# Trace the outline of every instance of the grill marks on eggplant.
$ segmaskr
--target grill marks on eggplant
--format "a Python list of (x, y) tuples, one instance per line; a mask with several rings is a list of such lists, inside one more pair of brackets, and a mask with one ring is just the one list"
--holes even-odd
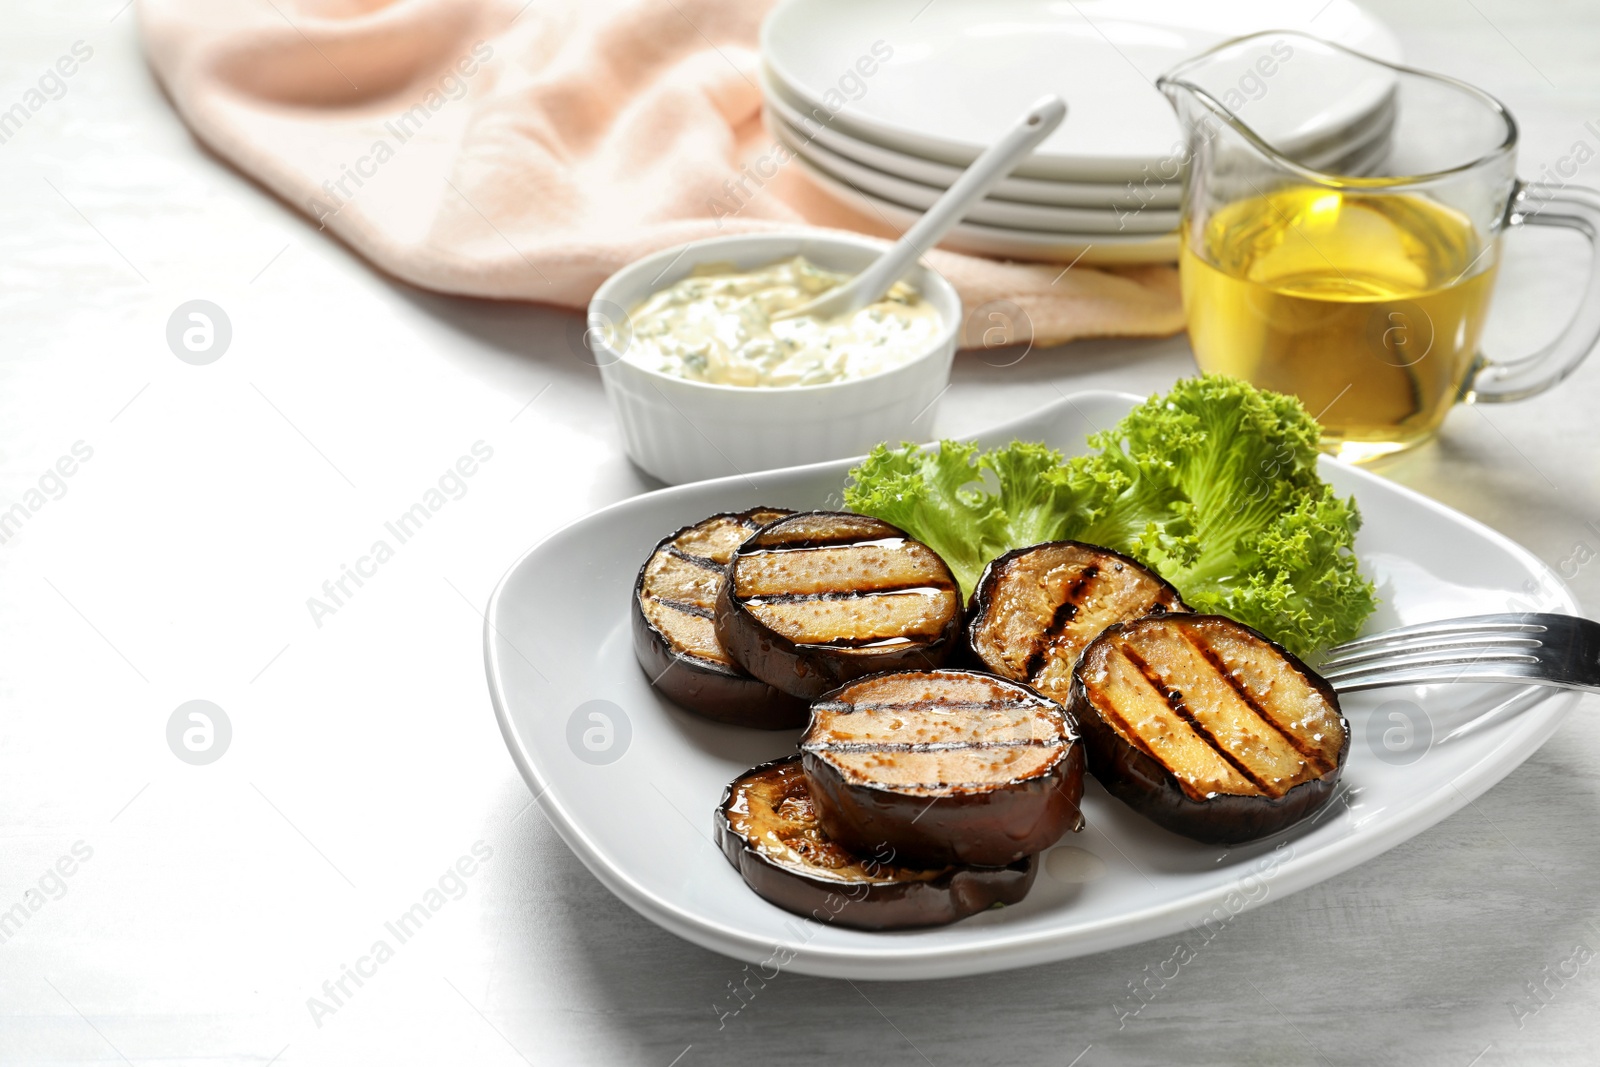
[(824, 757), (839, 768), (851, 783), (905, 790), (928, 796), (985, 790), (1040, 773), (1060, 757), (1072, 740), (1059, 708), (1050, 701), (999, 680), (959, 671), (892, 676), (851, 686), (851, 697), (813, 704), (812, 721), (801, 750)]
[(733, 595), (756, 619), (795, 643), (847, 648), (890, 642), (907, 644), (937, 638), (959, 608), (958, 593), (946, 567), (933, 551), (918, 542), (899, 537), (872, 537), (882, 531), (872, 530), (855, 542), (814, 544), (803, 528), (799, 539), (787, 542), (769, 538), (742, 551), (733, 570)]
[(910, 861), (1003, 865), (1047, 847), (1078, 822), (1084, 759), (1070, 718), (1058, 704), (1017, 683), (973, 671), (939, 670), (876, 675), (850, 684), (812, 705), (812, 720), (800, 743), (805, 769), (825, 831), (850, 849), (887, 848)]
[(1220, 671), (1224, 669), (1229, 682), (1263, 718), (1274, 724), (1308, 761), (1327, 771), (1339, 766), (1347, 731), (1328, 683), (1303, 666), (1284, 672), (1276, 647), (1248, 628), (1236, 625), (1232, 627), (1208, 627), (1206, 652)]
[(904, 646), (930, 641), (940, 636), (957, 607), (955, 591), (920, 587), (910, 591), (891, 593), (838, 592), (795, 599), (754, 599), (741, 602), (753, 617), (773, 631), (799, 645), (845, 650)]
[(946, 924), (999, 905), (1023, 900), (1038, 871), (1032, 856), (1003, 867), (911, 866), (898, 862), (887, 849), (860, 854), (843, 848), (823, 831), (798, 755), (748, 771), (730, 784), (716, 813), (720, 848), (753, 891), (780, 908), (841, 926), (874, 930), (922, 927)]
[(847, 544), (857, 544), (875, 539), (886, 541), (907, 539), (904, 532), (878, 519), (849, 512), (812, 511), (793, 514), (779, 527), (764, 532), (752, 541), (752, 547), (767, 549), (778, 548), (817, 548)]
[(716, 639), (712, 623), (715, 598), (722, 581), (720, 573), (708, 571), (672, 552), (658, 551), (647, 561), (638, 599), (640, 608), (652, 625), (686, 654), (723, 666), (732, 666), (733, 662)]
[(931, 549), (899, 537), (839, 545), (756, 549), (740, 562), (737, 593), (741, 598), (838, 596), (840, 584), (847, 584), (845, 595), (858, 595), (929, 587)]
[(737, 550), (728, 569), (728, 581), (716, 610), (716, 630), (734, 659), (754, 675), (798, 696), (813, 698), (849, 679), (878, 671), (939, 665), (949, 653), (960, 624), (961, 606), (956, 582), (944, 562), (931, 549), (878, 519), (847, 513), (814, 512), (795, 515), (769, 524)]
[(763, 525), (791, 513), (779, 509), (761, 508), (745, 512), (716, 515), (672, 534), (659, 543), (639, 571), (633, 598), (633, 637), (636, 656), (654, 686), (680, 705), (718, 720), (762, 728), (794, 727), (804, 723), (805, 707), (801, 702), (744, 672), (716, 634), (715, 605), (725, 583), (726, 566), (741, 543)]
[(1064, 702), (1070, 689), (1072, 668), (1083, 649), (1108, 626), (1147, 615), (1187, 611), (1175, 589), (1136, 561), (1103, 548), (1062, 540), (1010, 552), (991, 563), (978, 584), (968, 641), (980, 661), (1001, 676), (1028, 683), (1047, 695)]
[(1082, 672), (1086, 693), (1100, 715), (1130, 743), (1159, 761), (1193, 799), (1201, 799), (1216, 792), (1278, 798), (1305, 781), (1321, 777), (1336, 767), (1343, 736), (1336, 708), (1270, 646), (1231, 626), (1203, 623), (1137, 626), (1116, 635), (1097, 659)]
[(1107, 653), (1104, 664), (1096, 663), (1085, 675), (1084, 689), (1098, 714), (1131, 746), (1150, 757), (1175, 776), (1186, 793), (1196, 800), (1217, 793), (1250, 794), (1256, 791), (1231, 762), (1206, 739), (1189, 727), (1182, 714), (1173, 708), (1167, 695), (1157, 689), (1143, 669), (1119, 651)]
[(1235, 844), (1282, 831), (1322, 808), (1333, 798), (1348, 751), (1349, 730), (1331, 686), (1297, 658), (1249, 627), (1219, 616), (1175, 614), (1113, 625), (1087, 647), (1077, 664), (1067, 707), (1084, 731), (1090, 769), (1110, 793), (1167, 829), (1207, 843)]
[(1332, 688), (1296, 658), (1249, 627), (1218, 616), (1178, 615), (1115, 625), (1092, 643), (1079, 661), (1070, 706), (1085, 729), (1091, 768), (1112, 793), (1171, 830), (1205, 841), (1231, 844), (1285, 829), (1323, 806), (1332, 796), (1348, 750), (1349, 731)]
[(725, 567), (739, 546), (762, 525), (789, 513), (774, 509), (759, 509), (745, 513), (718, 515), (683, 530), (657, 547), (645, 565), (637, 593), (639, 606), (648, 621), (685, 654), (718, 666), (737, 669), (734, 661), (716, 637), (713, 624), (716, 599), (724, 581)]
[[(1146, 630), (1123, 646), (1121, 651), (1133, 661), (1173, 707), (1263, 795), (1280, 796), (1295, 785), (1333, 769), (1333, 760), (1325, 758), (1314, 743), (1279, 725), (1279, 700), (1260, 701), (1231, 675), (1233, 670), (1200, 634), (1176, 628)], [(1153, 662), (1136, 644), (1143, 643), (1154, 656)]]

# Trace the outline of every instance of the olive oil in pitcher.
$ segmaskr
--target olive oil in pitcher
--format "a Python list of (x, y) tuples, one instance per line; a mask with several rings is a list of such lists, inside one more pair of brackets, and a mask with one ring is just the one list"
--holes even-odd
[(1191, 341), (1200, 369), (1244, 378), (1259, 386), (1298, 396), (1324, 426), (1324, 447), (1357, 461), (1388, 453), (1421, 441), (1438, 428), (1472, 370), (1494, 282), (1497, 249), (1482, 242), (1466, 216), (1421, 195), (1295, 186), (1226, 205), (1213, 213), (1198, 235), (1186, 233), (1180, 266)]

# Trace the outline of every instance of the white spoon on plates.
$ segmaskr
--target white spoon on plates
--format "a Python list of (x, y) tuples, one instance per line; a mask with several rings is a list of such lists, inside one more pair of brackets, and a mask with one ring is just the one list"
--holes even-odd
[(1062, 98), (1052, 93), (1035, 102), (1007, 133), (987, 148), (901, 238), (880, 257), (853, 278), (800, 307), (773, 315), (774, 321), (806, 315), (825, 319), (851, 313), (877, 301), (931, 248), (964, 218), (965, 214), (1061, 123), (1068, 110)]

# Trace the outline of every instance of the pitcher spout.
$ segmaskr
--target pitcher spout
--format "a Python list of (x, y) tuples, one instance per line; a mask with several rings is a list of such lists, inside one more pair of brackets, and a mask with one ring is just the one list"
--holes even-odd
[(1156, 84), (1173, 108), (1191, 156), (1225, 130), (1240, 150), (1256, 153), (1269, 163), (1343, 174), (1373, 162), (1392, 133), (1398, 69), (1390, 61), (1394, 55), (1370, 56), (1299, 32), (1275, 31), (1232, 39), (1186, 61), (1162, 75)]

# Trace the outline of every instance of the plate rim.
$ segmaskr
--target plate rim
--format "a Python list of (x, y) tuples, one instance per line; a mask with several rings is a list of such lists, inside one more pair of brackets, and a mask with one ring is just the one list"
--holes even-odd
[[(858, 138), (964, 169), (987, 146), (981, 143), (950, 138), (943, 139), (869, 114), (841, 114), (834, 115), (846, 130), (854, 130)], [(1037, 151), (1016, 167), (1016, 175), (1033, 179), (1105, 182), (1139, 181), (1145, 167), (1158, 164), (1161, 160), (1110, 154), (1096, 156)], [(772, 28), (789, 9), (818, 0), (780, 0), (762, 21), (757, 46), (763, 65), (771, 70), (774, 80), (802, 99), (815, 102), (811, 91), (793, 76), (794, 72), (778, 58), (782, 50), (771, 47)], [(1389, 24), (1356, 0), (1328, 0), (1343, 3), (1348, 12), (1364, 21), (1375, 38), (1367, 50), (1373, 55), (1391, 62), (1401, 62), (1404, 53), (1400, 40)], [(1276, 18), (1262, 30), (1284, 29)]]
[[(1085, 266), (1167, 264), (1177, 262), (1180, 236), (1177, 230), (1156, 234), (1073, 234), (1014, 229), (982, 224), (962, 222), (952, 227), (936, 246), (946, 250), (986, 256), (999, 256), (1033, 262), (1083, 262)], [(794, 152), (792, 160), (821, 191), (841, 205), (862, 214), (878, 214), (892, 225), (896, 217), (908, 230), (924, 213), (856, 189), (823, 170), (806, 156)], [(866, 209), (851, 200), (859, 197)]]
[[(963, 167), (913, 155), (865, 141), (846, 131), (834, 127), (830, 122), (820, 124), (814, 139), (836, 154), (863, 166), (883, 172), (905, 174), (904, 178), (945, 192), (964, 171)], [(999, 180), (987, 196), (992, 199), (1032, 205), (1082, 207), (1082, 202), (1038, 198), (1051, 196), (1046, 190), (1059, 189), (1078, 190), (1079, 197), (1107, 197), (1127, 193), (1127, 181), (1082, 181), (1063, 179), (1027, 177), (1013, 172)], [(800, 111), (763, 63), (758, 72), (765, 107), (770, 107), (792, 128)], [(1177, 210), (1181, 203), (1178, 178), (1161, 180), (1161, 198), (1171, 202), (1162, 205), (1165, 210)], [(927, 178), (920, 175), (939, 171), (947, 172), (937, 179)]]
[[(813, 949), (808, 942), (773, 941), (697, 915), (654, 894), (607, 861), (538, 772), (511, 720), (498, 651), (496, 617), (511, 581), (524, 564), (547, 545), (577, 527), (645, 499), (744, 480), (740, 475), (666, 487), (615, 501), (552, 530), (515, 558), (495, 586), (483, 614), (485, 670), (495, 717), (514, 763), (558, 834), (584, 865), (606, 888), (636, 912), (691, 943), (748, 963), (760, 963), (780, 948), (795, 950), (785, 969), (823, 977), (875, 980), (929, 979), (1006, 971), (1147, 942), (1188, 927), (1187, 919), (1205, 903), (1219, 904), (1232, 892), (1228, 884), (1204, 889), (1134, 912), (1125, 912), (1070, 931), (1017, 931), (958, 946), (898, 944), (892, 932), (863, 945)], [(1422, 833), (1468, 805), (1524, 763), (1558, 729), (1579, 695), (1553, 688), (1548, 695), (1520, 713), (1519, 718), (1544, 711), (1547, 719), (1509, 744), (1498, 747), (1407, 809), (1407, 820), (1335, 841), (1308, 856), (1292, 855), (1278, 865), (1271, 892), (1252, 902), (1247, 897), (1241, 912), (1284, 897), (1334, 877)], [(1550, 571), (1529, 549), (1491, 527), (1409, 487), (1325, 455), (1321, 461), (1386, 486), (1439, 515), (1462, 524), (1502, 548), (1531, 569)], [(995, 435), (1086, 397), (1107, 397), (1133, 404), (1146, 398), (1117, 390), (1093, 389), (1074, 391), (1019, 417), (967, 436)], [(1567, 584), (1553, 572), (1548, 575), (1561, 609), (1581, 615), (1581, 607)], [(857, 457), (760, 472), (791, 474), (858, 461)], [(1120, 936), (1129, 925), (1140, 927), (1137, 940)], [(1455, 783), (1471, 776), (1470, 794)], [(1073, 952), (1058, 951), (1063, 941), (1071, 941)]]
[[(775, 109), (763, 106), (768, 132), (792, 154), (808, 160), (813, 166), (848, 184), (910, 211), (925, 213), (946, 191), (878, 170), (834, 152), (813, 139), (808, 141)], [(1084, 216), (1074, 226), (1109, 225), (1125, 216), (1154, 218), (1163, 226), (1133, 231), (1133, 235), (1159, 237), (1175, 233), (1182, 215), (1178, 207), (1127, 206), (1121, 214), (1112, 206), (1094, 207), (1036, 204), (986, 197), (969, 209), (966, 218), (974, 224), (1041, 234), (1063, 234), (1069, 237), (1086, 236), (1101, 232), (1090, 229), (1071, 229), (1066, 222), (1005, 223), (982, 217), (999, 212), (1021, 215), (1038, 211), (1046, 220), (1057, 213)], [(925, 194), (930, 202), (927, 207), (904, 203), (899, 197)], [(896, 197), (871, 187), (869, 182), (882, 184), (885, 188), (916, 187), (912, 192), (897, 192)], [(1106, 237), (1129, 235), (1126, 230), (1104, 230)]]

